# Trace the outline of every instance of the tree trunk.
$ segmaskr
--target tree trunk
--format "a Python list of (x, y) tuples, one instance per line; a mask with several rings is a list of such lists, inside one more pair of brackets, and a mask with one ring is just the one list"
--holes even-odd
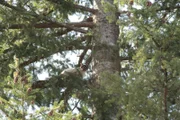
[[(94, 72), (98, 75), (103, 72), (106, 71), (110, 73), (114, 73), (118, 71), (119, 71), (119, 67), (118, 56), (119, 56), (118, 52), (118, 48), (117, 41), (119, 33), (119, 28), (116, 24), (116, 23), (118, 16), (114, 21), (110, 22), (107, 20), (107, 16), (114, 14), (114, 16), (117, 16), (115, 12), (116, 11), (105, 12), (103, 11), (103, 7), (100, 1), (101, 0), (96, 0), (96, 3), (99, 10), (100, 11), (96, 13), (95, 18), (96, 25), (94, 35), (94, 41), (95, 45), (93, 49), (93, 66)], [(112, 6), (113, 4), (113, 0), (103, 0), (109, 2)]]
[[(94, 29), (94, 44), (92, 56), (93, 58), (93, 70), (95, 74), (95, 78), (96, 78), (95, 82), (98, 87), (102, 87), (101, 84), (102, 81), (101, 76), (102, 73), (113, 74), (117, 72), (119, 72), (119, 65), (120, 63), (118, 62), (119, 52), (117, 43), (119, 32), (119, 28), (116, 24), (117, 18), (116, 11), (111, 11), (105, 12), (103, 9), (103, 5), (101, 1), (102, 0), (95, 0), (96, 7), (100, 11), (96, 13), (94, 17), (94, 22), (96, 23), (96, 27)], [(115, 118), (117, 110), (116, 113), (113, 109), (113, 107), (105, 110), (102, 109), (104, 109), (103, 107), (100, 109), (96, 107), (96, 109), (95, 107), (97, 115), (99, 118), (97, 119), (104, 120), (110, 120)], [(113, 0), (103, 0), (108, 3), (115, 8), (116, 8), (113, 4)], [(114, 16), (114, 18), (112, 21), (108, 21), (107, 17), (109, 16)], [(99, 101), (104, 107), (104, 103), (102, 99), (99, 99)], [(105, 99), (107, 100), (108, 99), (105, 95)]]

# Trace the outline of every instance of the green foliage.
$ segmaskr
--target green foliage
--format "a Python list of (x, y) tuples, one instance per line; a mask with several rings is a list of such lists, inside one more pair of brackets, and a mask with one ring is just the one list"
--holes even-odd
[(17, 67), (19, 65), (19, 61), (16, 57), (14, 65), (12, 64), (9, 66), (13, 69), (15, 69), (13, 77), (13, 79), (10, 75), (6, 77), (8, 78), (4, 78), (4, 83), (5, 83), (2, 90), (1, 89), (1, 94), (5, 94), (0, 98), (1, 103), (0, 107), (6, 118), (13, 119), (25, 119), (25, 117), (28, 113), (27, 112), (28, 107), (35, 98), (34, 93), (35, 91), (32, 90), (31, 87), (30, 79), (32, 79), (29, 75), (24, 73), (25, 72)]
[[(179, 91), (176, 85), (179, 86), (179, 75), (174, 71), (179, 71), (178, 63), (179, 59), (179, 53), (177, 49), (178, 44), (175, 37), (180, 36), (176, 34), (176, 31), (179, 31), (178, 18), (175, 17), (176, 13), (175, 11), (170, 12), (164, 11), (165, 12), (160, 12), (164, 7), (160, 3), (166, 4), (167, 1), (160, 1), (154, 3), (149, 7), (145, 6), (141, 9), (135, 9), (132, 11), (133, 17), (132, 21), (120, 22), (120, 24), (123, 23), (124, 25), (129, 27), (129, 30), (125, 27), (122, 28), (121, 39), (120, 43), (122, 48), (121, 49), (121, 53), (122, 57), (126, 57), (133, 60), (131, 61), (122, 61), (121, 64), (125, 70), (122, 74), (126, 74), (125, 77), (128, 84), (128, 101), (126, 119), (168, 119), (178, 119), (173, 115), (177, 114), (176, 109), (179, 103), (177, 94)], [(166, 22), (162, 22), (164, 14), (168, 14), (166, 17)], [(168, 4), (174, 8), (176, 4), (172, 3)], [(165, 111), (165, 106), (168, 112), (167, 114)], [(165, 90), (168, 90), (168, 93), (165, 93)], [(177, 95), (176, 98), (173, 94)], [(165, 116), (168, 114), (168, 117)], [(176, 23), (176, 27), (174, 26)], [(131, 22), (131, 24), (128, 23)]]
[[(102, 118), (111, 119), (111, 116), (121, 117), (126, 120), (159, 120), (176, 119), (180, 118), (179, 112), (180, 108), (180, 102), (179, 98), (180, 92), (180, 40), (180, 26), (179, 21), (180, 14), (177, 1), (161, 0), (156, 1), (149, 7), (146, 0), (134, 0), (133, 8), (129, 6), (129, 0), (114, 0), (112, 4), (102, 1), (102, 5), (105, 13), (109, 13), (107, 20), (111, 23), (115, 22), (119, 25), (120, 31), (118, 43), (119, 47), (121, 69), (120, 74), (105, 72), (101, 73), (99, 80), (99, 84), (93, 82), (91, 74), (88, 76), (91, 80), (83, 79), (78, 76), (71, 76), (67, 77), (59, 76), (63, 68), (74, 67), (66, 57), (69, 51), (74, 52), (85, 49), (87, 44), (95, 45), (90, 42), (81, 38), (85, 36), (93, 36), (93, 29), (89, 30), (86, 34), (76, 32), (71, 30), (71, 28), (61, 27), (67, 25), (74, 27), (73, 25), (65, 24), (70, 22), (69, 15), (73, 15), (77, 13), (88, 18), (91, 13), (83, 9), (78, 9), (72, 6), (80, 4), (88, 7), (93, 4), (92, 0), (85, 1), (81, 0), (18, 0), (14, 2), (10, 0), (6, 2), (2, 0), (0, 10), (0, 68), (0, 117), (4, 119), (10, 119), (14, 120), (23, 119), (31, 119), (33, 120), (40, 119), (44, 120), (49, 119), (71, 120), (72, 119), (80, 120), (93, 119), (98, 119)], [(116, 21), (116, 16), (110, 13), (119, 12), (117, 9), (127, 5), (128, 13), (121, 13), (118, 21)], [(50, 78), (47, 78), (46, 81), (39, 81), (37, 76), (45, 70)], [(33, 88), (35, 82), (44, 82), (43, 87)], [(116, 112), (116, 116), (111, 114)], [(135, 7), (139, 4), (140, 8)]]
[[(127, 98), (125, 92), (127, 90), (123, 89), (127, 86), (126, 85), (122, 79), (120, 78), (118, 74), (113, 74), (106, 72), (105, 72), (101, 74), (99, 79), (100, 83), (99, 82), (100, 86), (96, 88), (93, 88), (91, 92), (92, 92), (92, 96), (90, 101), (96, 106), (97, 111), (97, 115), (95, 115), (95, 119), (111, 119), (112, 113), (117, 113), (115, 114), (116, 118), (119, 118), (122, 114), (123, 108), (120, 106), (124, 106), (126, 104)], [(103, 114), (103, 116), (97, 116), (101, 114), (102, 112)], [(120, 107), (117, 107), (118, 106)]]

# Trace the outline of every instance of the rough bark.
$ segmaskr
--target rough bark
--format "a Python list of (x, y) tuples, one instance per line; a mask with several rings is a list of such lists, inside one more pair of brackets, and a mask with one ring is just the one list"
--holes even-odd
[[(109, 74), (113, 74), (119, 71), (118, 47), (117, 43), (119, 32), (119, 28), (116, 24), (117, 19), (118, 17), (115, 11), (104, 12), (103, 6), (101, 0), (94, 0), (96, 1), (97, 9), (100, 11), (96, 13), (94, 17), (94, 22), (96, 23), (96, 27), (94, 29), (94, 43), (92, 56), (93, 58), (93, 70), (95, 74), (95, 78), (96, 78), (95, 82), (97, 86), (102, 87), (101, 84), (101, 83), (103, 79), (101, 79), (101, 74), (105, 73)], [(113, 106), (117, 106), (114, 103), (111, 108), (107, 108), (110, 110), (103, 110), (103, 108), (99, 109), (100, 108), (94, 108), (96, 109), (96, 113), (98, 117), (98, 119), (105, 120), (114, 120), (116, 116), (117, 112)], [(107, 16), (108, 16), (111, 15), (117, 16), (114, 20), (110, 22), (108, 21)], [(113, 0), (105, 0), (103, 1), (110, 3), (113, 7)], [(102, 106), (104, 106), (104, 102), (100, 100), (98, 101), (101, 102)], [(104, 98), (107, 99), (109, 98)]]
[[(117, 13), (109, 12), (107, 13), (103, 11), (103, 7), (100, 1), (99, 0), (95, 0), (97, 1), (96, 3), (99, 10), (96, 15), (95, 17), (96, 27), (94, 31), (94, 42), (95, 44), (93, 48), (93, 64), (94, 72), (98, 75), (106, 70), (106, 71), (110, 73), (114, 73), (119, 70), (118, 54), (118, 50), (117, 41), (119, 33), (119, 28), (116, 24), (116, 19), (112, 22), (111, 23), (107, 20), (107, 16), (111, 14), (115, 14)], [(105, 0), (108, 2), (112, 4), (113, 4), (113, 0)]]

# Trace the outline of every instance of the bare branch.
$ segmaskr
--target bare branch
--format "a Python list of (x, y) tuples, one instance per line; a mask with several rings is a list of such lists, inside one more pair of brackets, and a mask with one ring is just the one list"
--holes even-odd
[[(86, 47), (83, 51), (79, 57), (80, 57), (78, 63), (78, 65), (79, 67), (82, 62), (89, 48), (89, 47)], [(89, 46), (89, 45), (91, 41), (91, 36), (86, 36), (87, 40), (88, 41), (87, 46)]]
[(88, 67), (91, 62), (92, 60), (92, 55), (90, 55), (88, 59), (87, 59), (85, 63)]
[(88, 50), (88, 48), (85, 48), (79, 57), (78, 66), (80, 66), (84, 58), (84, 57), (86, 54)]

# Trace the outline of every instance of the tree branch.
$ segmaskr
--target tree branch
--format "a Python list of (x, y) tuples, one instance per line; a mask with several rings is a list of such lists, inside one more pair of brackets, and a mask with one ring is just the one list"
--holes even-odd
[[(49, 19), (44, 16), (41, 16), (37, 14), (29, 12), (28, 11), (24, 9), (20, 9), (17, 7), (11, 5), (4, 1), (0, 1), (0, 4), (4, 6), (19, 12), (23, 14), (32, 16), (41, 20), (44, 20), (48, 22), (48, 23), (45, 24), (45, 23), (34, 24), (34, 27), (37, 28), (52, 28), (65, 27), (65, 28), (73, 30), (79, 32), (84, 33), (88, 32), (86, 30), (78, 28), (76, 27), (92, 27), (95, 25), (91, 22), (87, 22), (73, 23), (61, 23), (54, 21), (53, 21)], [(20, 29), (28, 25), (20, 24), (13, 24), (15, 25), (11, 25), (7, 28), (16, 29)], [(5, 29), (6, 27), (1, 26), (1, 29)]]
[(90, 62), (91, 64), (92, 59), (92, 55), (91, 54), (87, 60), (86, 59), (85, 65), (89, 66)]
[(22, 9), (9, 4), (5, 1), (4, 0), (0, 0), (0, 3), (1, 5), (16, 11), (21, 13), (35, 17), (38, 17), (38, 15), (34, 13), (29, 12), (25, 9), (24, 8)]
[[(23, 67), (35, 62), (39, 61), (40, 60), (48, 57), (52, 55), (61, 52), (59, 51), (73, 50), (74, 50), (74, 46), (73, 47), (74, 43), (79, 42), (85, 41), (85, 39), (87, 36), (83, 37), (82, 37), (75, 39), (77, 40), (74, 40), (65, 46), (63, 50), (59, 50), (61, 49), (63, 48), (61, 48), (55, 51), (51, 52), (48, 54), (45, 55), (47, 56), (36, 56), (27, 60), (22, 63), (20, 63), (19, 67)], [(75, 49), (91, 49), (91, 46), (87, 45), (89, 46), (75, 46), (76, 48)]]
[(45, 58), (44, 56), (39, 56), (41, 57), (36, 56), (36, 57), (30, 59), (26, 61), (25, 61), (18, 66), (21, 68), (30, 64), (38, 61)]
[[(49, 55), (43, 56), (36, 56), (32, 58), (28, 59), (30, 60), (25, 61), (18, 66), (20, 67), (24, 67), (32, 63), (37, 62), (40, 60), (48, 57), (61, 51), (57, 50), (57, 51), (47, 54)], [(72, 50), (73, 49), (74, 51), (74, 48), (72, 47), (67, 47), (66, 50)], [(84, 46), (80, 46), (79, 49), (84, 49)], [(86, 48), (90, 49), (92, 47), (89, 46)]]
[[(179, 9), (180, 8), (179, 4), (178, 6), (172, 7), (160, 8), (156, 10), (157, 12), (165, 10), (168, 11), (176, 9)], [(130, 14), (132, 12), (128, 11), (120, 11), (116, 13), (120, 16), (122, 14), (127, 14), (125, 13)]]
[[(38, 23), (33, 25), (33, 27), (38, 28), (55, 28), (64, 27), (68, 29), (69, 31), (72, 30), (83, 33), (86, 33), (87, 31), (88, 30), (81, 29), (76, 27), (88, 27), (92, 28), (94, 25), (94, 23), (90, 22), (83, 22), (67, 23), (60, 23), (54, 22), (50, 22), (48, 23)], [(21, 29), (27, 27), (27, 26), (31, 26), (31, 24), (27, 25), (23, 24), (12, 24), (14, 25), (9, 25), (8, 28), (11, 29)], [(0, 29), (5, 29), (8, 27), (2, 26), (0, 26)]]
[[(64, 23), (54, 22), (50, 20), (46, 19), (43, 19), (51, 23), (56, 25), (57, 26), (61, 27), (65, 27), (65, 28), (73, 30), (79, 32), (83, 33), (87, 33), (87, 30), (82, 29), (80, 28), (76, 28), (81, 26), (83, 27), (87, 26), (87, 22), (82, 22), (81, 24), (77, 23)], [(91, 22), (90, 22), (90, 23), (94, 24)], [(86, 26), (82, 26), (83, 25), (84, 25)], [(89, 23), (89, 22), (88, 21), (88, 23)], [(83, 24), (84, 23), (86, 24)], [(92, 27), (92, 26), (91, 25), (91, 27)]]
[(85, 48), (79, 57), (78, 66), (80, 66), (84, 58), (84, 57), (86, 54), (88, 50), (88, 48)]
[[(78, 62), (78, 66), (80, 66), (89, 48), (90, 47), (86, 47), (85, 48), (79, 57), (80, 57)], [(92, 36), (84, 36), (86, 37), (88, 42), (87, 45), (88, 46), (89, 46), (89, 45), (91, 41)]]

